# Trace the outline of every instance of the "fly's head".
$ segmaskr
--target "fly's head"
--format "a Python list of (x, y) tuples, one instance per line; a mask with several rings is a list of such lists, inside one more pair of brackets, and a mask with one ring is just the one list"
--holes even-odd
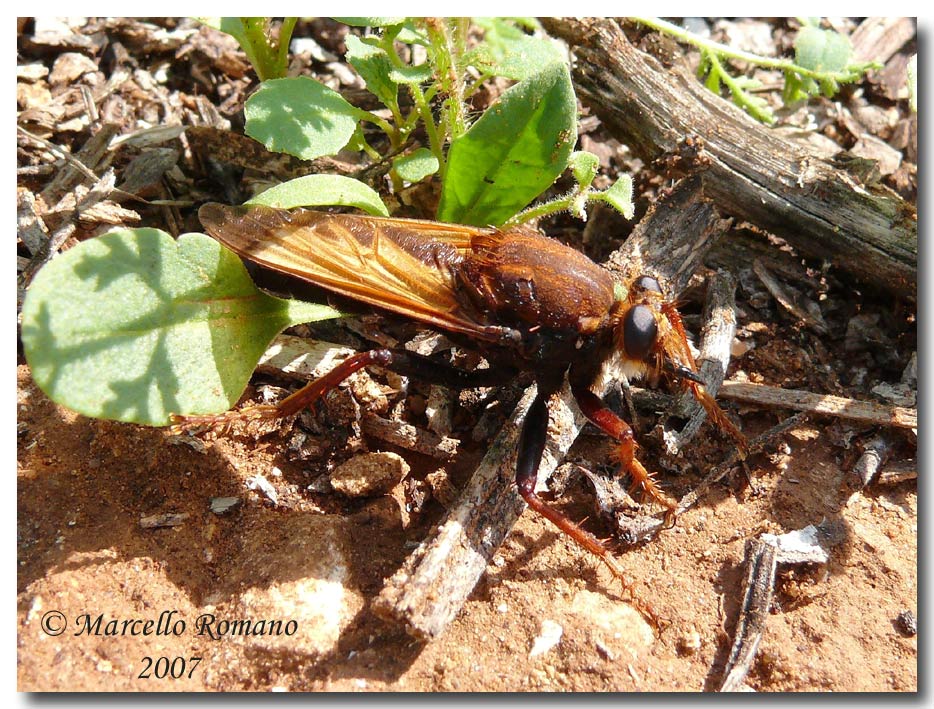
[(706, 411), (711, 420), (734, 439), (744, 451), (747, 445), (745, 438), (711, 396), (698, 372), (679, 313), (673, 301), (666, 298), (657, 279), (647, 274), (634, 279), (619, 302), (615, 332), (615, 344), (620, 357), (622, 373), (629, 378), (646, 377), (654, 382), (663, 372), (675, 380), (683, 390), (689, 390)]

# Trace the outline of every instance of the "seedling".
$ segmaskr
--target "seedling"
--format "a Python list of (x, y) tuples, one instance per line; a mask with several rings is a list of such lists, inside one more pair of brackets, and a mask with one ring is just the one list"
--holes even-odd
[(776, 120), (774, 114), (763, 98), (751, 92), (762, 87), (761, 83), (752, 78), (729, 74), (726, 61), (733, 60), (760, 67), (781, 70), (785, 80), (783, 99), (786, 104), (822, 94), (831, 98), (839, 89), (840, 85), (858, 80), (867, 71), (882, 66), (874, 62), (855, 62), (852, 56), (852, 47), (848, 38), (834, 31), (820, 29), (815, 18), (802, 18), (803, 25), (795, 39), (795, 60), (766, 57), (743, 51), (700, 37), (678, 26), (657, 18), (635, 17), (635, 21), (695, 47), (701, 52), (701, 61), (697, 72), (710, 90), (719, 94), (722, 85), (727, 88), (733, 101), (759, 121), (771, 124)]

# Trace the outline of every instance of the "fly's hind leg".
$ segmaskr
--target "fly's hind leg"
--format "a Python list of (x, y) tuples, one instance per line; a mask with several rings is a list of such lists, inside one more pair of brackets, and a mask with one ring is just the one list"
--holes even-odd
[(197, 429), (224, 427), (236, 421), (246, 421), (271, 420), (288, 417), (310, 406), (354, 373), (369, 365), (385, 366), (392, 358), (391, 351), (384, 349), (376, 349), (355, 354), (349, 357), (326, 374), (309, 383), (277, 404), (271, 405), (255, 405), (219, 414), (195, 415), (173, 415), (171, 431), (175, 433)]
[(429, 383), (459, 388), (494, 386), (508, 381), (516, 374), (512, 369), (485, 369), (469, 371), (459, 369), (404, 350), (375, 349), (352, 355), (326, 374), (303, 387), (275, 405), (256, 405), (220, 414), (173, 416), (172, 431), (177, 433), (206, 427), (216, 428), (226, 426), (235, 421), (271, 420), (288, 417), (312, 405), (350, 376), (364, 367), (373, 365), (386, 368), (406, 376), (411, 376)]

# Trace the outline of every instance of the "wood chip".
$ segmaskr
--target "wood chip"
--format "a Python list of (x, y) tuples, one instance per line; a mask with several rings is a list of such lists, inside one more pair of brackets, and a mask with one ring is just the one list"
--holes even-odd
[(56, 204), (64, 194), (72, 190), (79, 184), (90, 178), (96, 179), (93, 169), (101, 162), (108, 149), (111, 141), (119, 131), (119, 125), (106, 123), (101, 125), (97, 132), (87, 140), (80, 150), (73, 157), (64, 150), (59, 149), (62, 155), (69, 163), (61, 171), (42, 191), (39, 196), (46, 205)]
[(150, 529), (179, 526), (185, 522), (189, 517), (189, 513), (164, 513), (140, 517), (139, 526), (144, 529)]
[(49, 74), (49, 70), (44, 64), (38, 63), (32, 63), (17, 66), (16, 76), (17, 80), (32, 81), (37, 81), (45, 77)]
[(916, 35), (916, 19), (909, 17), (869, 17), (864, 20), (850, 36), (850, 40), (853, 50), (853, 61), (871, 61), (886, 62), (910, 40)]
[(24, 244), (31, 255), (35, 256), (48, 240), (48, 230), (42, 219), (36, 212), (35, 198), (32, 192), (24, 188), (17, 188), (17, 237)]
[(758, 258), (753, 264), (753, 270), (777, 302), (790, 313), (820, 334), (825, 336), (829, 331), (828, 326), (821, 313), (818, 305), (798, 291), (782, 284)]
[(177, 164), (179, 157), (179, 151), (171, 148), (152, 148), (144, 151), (130, 162), (123, 171), (123, 180), (117, 188), (128, 195), (139, 196), (152, 195), (152, 191), (158, 189), (164, 174)]
[(895, 172), (901, 164), (902, 158), (901, 152), (892, 147), (884, 141), (872, 135), (863, 135), (850, 150), (851, 154), (878, 162), (878, 169), (882, 175), (889, 175)]
[(361, 420), (361, 429), (367, 435), (405, 449), (424, 454), (440, 460), (452, 460), (456, 455), (460, 445), (458, 440), (438, 435), (434, 433), (403, 422), (386, 419), (371, 413), (366, 413)]
[(70, 52), (59, 55), (54, 62), (49, 78), (49, 83), (53, 85), (65, 85), (74, 83), (85, 74), (97, 71), (97, 65), (92, 59), (82, 54)]

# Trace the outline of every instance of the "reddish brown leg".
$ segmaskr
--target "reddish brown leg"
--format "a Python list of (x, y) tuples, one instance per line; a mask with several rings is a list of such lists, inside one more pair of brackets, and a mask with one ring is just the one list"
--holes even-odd
[(631, 585), (614, 557), (602, 541), (541, 499), (535, 491), (538, 469), (544, 450), (547, 433), (548, 415), (546, 402), (551, 393), (542, 391), (543, 387), (540, 381), (538, 394), (528, 412), (520, 438), (516, 475), (516, 480), (518, 491), (529, 507), (547, 519), (584, 549), (601, 559), (620, 582), (635, 606), (657, 626), (657, 617), (651, 606), (635, 596)]
[[(741, 453), (744, 457), (748, 452), (748, 442), (746, 438), (726, 415), (703, 385), (686, 379), (682, 379), (682, 385), (690, 390), (695, 398), (704, 408), (710, 420), (722, 430), (726, 431), (737, 444)], [(672, 324), (677, 334), (677, 342), (681, 343), (681, 358), (688, 364), (690, 369), (696, 372), (697, 367), (690, 349), (680, 315), (672, 303), (664, 303), (661, 310)]]
[(312, 405), (328, 392), (354, 373), (367, 366), (376, 365), (431, 383), (460, 388), (498, 385), (510, 381), (516, 372), (506, 368), (495, 368), (467, 371), (456, 368), (404, 350), (376, 349), (352, 355), (326, 374), (297, 391), (276, 405), (258, 405), (220, 414), (173, 416), (172, 431), (176, 433), (197, 428), (225, 426), (235, 421), (249, 421), (289, 417)]
[(622, 467), (630, 476), (633, 488), (646, 494), (666, 508), (666, 520), (669, 524), (673, 523), (677, 507), (677, 502), (661, 490), (650, 473), (642, 465), (635, 456), (636, 445), (632, 429), (629, 425), (606, 406), (593, 392), (582, 386), (573, 386), (572, 391), (584, 415), (608, 435), (618, 441), (617, 455)]
[(238, 420), (247, 421), (282, 418), (290, 416), (315, 403), (318, 399), (354, 373), (369, 365), (386, 365), (392, 358), (391, 353), (383, 348), (355, 354), (349, 357), (325, 375), (311, 382), (275, 405), (256, 405), (220, 414), (196, 415), (187, 416), (173, 415), (172, 432), (177, 433), (198, 428), (224, 426)]

